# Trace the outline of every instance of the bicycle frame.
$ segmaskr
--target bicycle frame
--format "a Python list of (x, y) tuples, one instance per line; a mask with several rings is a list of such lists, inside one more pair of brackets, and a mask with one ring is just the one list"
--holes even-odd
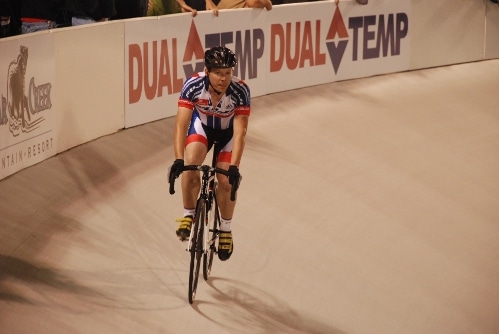
[[(193, 303), (196, 293), (200, 267), (201, 257), (203, 260), (203, 276), (206, 281), (210, 275), (214, 255), (217, 251), (216, 245), (216, 241), (220, 233), (218, 229), (218, 225), (220, 220), (220, 214), (216, 196), (217, 188), (217, 182), (216, 178), (217, 174), (229, 175), (227, 170), (216, 167), (217, 149), (214, 149), (212, 165), (188, 165), (184, 166), (183, 171), (197, 171), (201, 172), (201, 185), (199, 194), (196, 205), (196, 211), (188, 240), (187, 249), (191, 256), (189, 274), (189, 292), (188, 297), (191, 304)], [(234, 202), (238, 183), (237, 186), (232, 185), (230, 197)], [(174, 184), (175, 178), (169, 178), (170, 186), (170, 194), (174, 194)]]
[[(200, 192), (199, 197), (205, 204), (205, 220), (203, 223), (204, 232), (203, 235), (203, 246), (202, 250), (205, 255), (207, 253), (209, 248), (216, 241), (213, 239), (208, 241), (210, 232), (208, 224), (209, 219), (209, 215), (213, 215), (218, 208), (216, 205), (214, 208), (216, 210), (212, 210), (214, 199), (216, 195), (215, 190), (216, 184), (216, 177), (215, 168), (207, 165), (203, 165), (199, 166), (191, 165), (193, 166), (185, 166), (185, 170), (198, 170), (202, 172), (201, 183), (201, 188)], [(189, 251), (192, 249), (192, 241), (194, 232), (198, 232), (191, 228), (191, 232), (188, 241), (188, 246), (186, 250)], [(197, 213), (197, 207), (196, 210)]]

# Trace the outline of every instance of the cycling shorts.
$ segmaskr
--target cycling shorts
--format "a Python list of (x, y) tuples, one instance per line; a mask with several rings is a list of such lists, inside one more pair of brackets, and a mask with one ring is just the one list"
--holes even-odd
[(230, 163), (231, 159), (233, 140), (233, 129), (232, 127), (225, 129), (216, 129), (203, 125), (196, 110), (194, 109), (186, 140), (186, 146), (193, 142), (200, 142), (206, 145), (208, 151), (214, 146), (215, 153), (217, 156), (217, 162), (226, 162)]

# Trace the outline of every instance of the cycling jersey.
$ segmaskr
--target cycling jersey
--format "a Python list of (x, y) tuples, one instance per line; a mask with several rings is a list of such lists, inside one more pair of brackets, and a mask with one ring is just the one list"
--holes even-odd
[(188, 108), (193, 110), (193, 120), (197, 117), (200, 119), (202, 124), (214, 129), (227, 129), (233, 127), (233, 119), (235, 115), (250, 115), (250, 91), (246, 83), (238, 78), (233, 76), (229, 87), (216, 106), (212, 106), (211, 96), (208, 89), (209, 84), (207, 75), (203, 72), (199, 72), (190, 78), (185, 82), (179, 97), (178, 106)]

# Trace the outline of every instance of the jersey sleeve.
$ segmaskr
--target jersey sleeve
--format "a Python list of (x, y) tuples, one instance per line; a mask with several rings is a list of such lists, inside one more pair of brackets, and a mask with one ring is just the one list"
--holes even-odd
[(250, 115), (251, 95), (249, 87), (243, 80), (239, 80), (237, 83), (235, 91), (238, 98), (238, 100), (235, 109), (235, 115), (244, 115), (248, 116)]
[(196, 95), (199, 90), (199, 86), (203, 84), (203, 79), (198, 75), (200, 74), (195, 74), (195, 75), (186, 80), (180, 93), (178, 101), (178, 107), (184, 107), (190, 109), (194, 109), (194, 102), (197, 96)]

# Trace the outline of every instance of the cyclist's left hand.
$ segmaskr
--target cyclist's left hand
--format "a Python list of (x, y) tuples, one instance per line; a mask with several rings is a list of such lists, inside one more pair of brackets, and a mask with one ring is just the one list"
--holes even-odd
[(184, 165), (184, 160), (182, 159), (176, 159), (170, 168), (169, 177), (169, 183), (173, 183), (174, 182), (176, 178), (178, 178), (183, 171)]
[(229, 183), (237, 190), (239, 186), (240, 176), (239, 168), (235, 165), (230, 165), (228, 169), (228, 174)]

